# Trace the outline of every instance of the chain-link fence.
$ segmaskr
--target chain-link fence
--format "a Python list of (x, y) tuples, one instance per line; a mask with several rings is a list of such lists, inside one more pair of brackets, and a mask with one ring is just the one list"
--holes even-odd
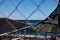
[[(11, 6), (14, 6), (13, 8), (10, 8), (11, 11), (7, 10), (7, 12), (5, 13), (2, 10), (4, 10), (5, 7), (6, 7), (6, 9), (9, 8), (10, 6), (7, 6), (7, 7), (5, 6), (2, 8), (2, 10), (0, 10), (0, 15), (2, 15), (4, 18), (8, 18), (6, 19), (7, 22), (11, 27), (14, 28), (15, 30), (19, 31), (18, 34), (21, 34), (19, 33), (20, 32), (20, 30), (22, 30), (22, 29), (20, 29), (19, 30), (14, 27), (14, 25), (11, 22), (9, 22), (9, 20), (8, 20), (15, 13), (16, 14), (15, 12), (18, 12), (18, 14), (20, 14), (20, 16), (22, 16), (22, 18), (24, 18), (26, 20), (27, 23), (30, 23), (28, 28), (35, 27), (32, 25), (32, 23), (30, 23), (28, 20), (29, 20), (30, 17), (34, 15), (38, 11), (40, 12), (40, 14), (42, 14), (44, 17), (47, 17), (50, 20), (52, 19), (50, 17), (47, 17), (47, 14), (40, 7), (46, 1), (48, 0), (36, 0), (36, 1), (42, 1), (37, 4), (37, 2), (35, 2), (35, 0), (30, 0), (31, 3), (35, 6), (35, 9), (33, 8), (34, 10), (32, 12), (29, 12), (30, 14), (29, 15), (27, 14), (28, 16), (24, 15), (24, 12), (21, 11), (21, 9), (19, 8), (19, 6), (22, 6), (22, 5), (26, 0), (18, 0), (18, 1), (17, 0), (14, 0), (12, 1), (12, 0), (2, 0), (0, 1), (0, 9), (1, 9), (2, 5), (4, 5), (5, 4), (5, 5), (11, 5)], [(59, 0), (53, 0), (55, 3), (58, 3)], [(7, 1), (7, 3), (9, 2), (10, 4), (5, 4), (6, 2)], [(25, 6), (29, 5), (29, 3), (26, 4)], [(25, 34), (26, 34), (26, 30), (24, 30)], [(13, 1), (17, 1), (17, 2), (14, 3)], [(8, 15), (5, 14), (8, 13)], [(50, 3), (49, 5), (51, 5)], [(28, 7), (25, 7), (28, 8)], [(24, 10), (25, 11), (25, 9)], [(13, 31), (13, 32), (15, 32)], [(24, 7), (23, 7), (24, 8)], [(12, 10), (11, 9), (12, 9)], [(28, 9), (29, 10), (29, 9)], [(27, 12), (26, 12), (27, 13)], [(39, 15), (39, 14), (38, 14)], [(18, 15), (17, 15), (18, 16)], [(1, 17), (0, 17), (1, 18)], [(17, 18), (17, 17), (16, 17)], [(16, 20), (15, 20), (16, 21)], [(18, 24), (19, 25), (19, 24)], [(23, 28), (24, 29), (24, 28)], [(38, 33), (38, 32), (37, 33)], [(20, 36), (20, 35), (19, 35)]]
[[(41, 2), (38, 4), (36, 2), (34, 2), (34, 0), (30, 0), (30, 2), (35, 6), (35, 9), (32, 12), (31, 11), (29, 15), (27, 14), (28, 16), (26, 17), (26, 15), (23, 14), (23, 12), (20, 11), (19, 6), (21, 6), (21, 4), (23, 4), (26, 0), (20, 0), (17, 2), (17, 4), (12, 1), (12, 0), (1, 0), (1, 2), (0, 2), (0, 8), (6, 1), (8, 2), (9, 1), (13, 7), (14, 6), (14, 9), (12, 11), (9, 12), (9, 14), (6, 16), (6, 14), (2, 10), (0, 10), (0, 14), (4, 16), (4, 18), (7, 18), (6, 20), (8, 24), (10, 24), (14, 29), (16, 29), (13, 24), (10, 23), (8, 20), (8, 18), (10, 18), (12, 14), (13, 15), (17, 11), (26, 20), (27, 23), (29, 23), (29, 21), (28, 21), (30, 17), (36, 13), (36, 11), (39, 11), (44, 17), (47, 17), (48, 19), (51, 19), (50, 17), (47, 17), (47, 14), (46, 13), (44, 13), (44, 11), (41, 10), (40, 6), (47, 0), (41, 0)], [(54, 2), (58, 2), (58, 0), (53, 0)], [(33, 27), (33, 25), (31, 23), (30, 24)], [(37, 1), (40, 1), (40, 0), (37, 0)], [(29, 3), (26, 4), (29, 5)], [(6, 4), (6, 5), (9, 5), (9, 4)], [(27, 6), (25, 5), (25, 6)], [(8, 6), (7, 7), (8, 8)], [(4, 8), (3, 9), (4, 10)], [(15, 0), (16, 1), (16, 0)], [(27, 8), (27, 7), (26, 7)], [(25, 9), (24, 9), (25, 10)], [(7, 10), (8, 11), (8, 10)], [(26, 30), (25, 31), (26, 31)]]

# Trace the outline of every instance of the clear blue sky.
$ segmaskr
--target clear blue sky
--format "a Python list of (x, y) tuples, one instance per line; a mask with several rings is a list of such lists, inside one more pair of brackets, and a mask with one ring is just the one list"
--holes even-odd
[[(38, 9), (29, 19), (30, 20), (42, 20), (49, 16), (50, 14), (51, 13), (52, 13), (57, 6), (58, 2), (57, 0), (53, 1), (55, 0), (44, 0), (46, 1), (42, 4), (41, 5), (39, 8), (48, 16), (44, 16), (41, 12), (40, 13)], [(31, 1), (32, 0), (24, 0), (21, 4), (21, 6), (20, 4), (18, 8), (20, 12), (21, 11), (26, 17), (27, 18), (30, 14), (31, 13), (37, 8)], [(5, 2), (1, 5), (0, 6), (0, 11), (1, 11), (7, 16), (15, 9), (15, 5), (14, 7), (11, 2), (9, 0), (5, 0)], [(8, 18), (19, 20), (23, 20), (26, 19), (22, 16), (16, 11)], [(22, 0), (12, 0), (12, 2), (16, 4), (16, 5)], [(33, 0), (38, 6), (39, 4), (39, 3), (43, 0)], [(4, 17), (4, 16), (0, 14), (0, 17)], [(3, 0), (0, 0), (0, 4), (1, 2)]]

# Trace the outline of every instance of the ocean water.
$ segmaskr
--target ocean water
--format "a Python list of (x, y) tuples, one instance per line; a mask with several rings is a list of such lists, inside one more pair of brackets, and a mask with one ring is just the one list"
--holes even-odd
[(18, 22), (29, 23), (33, 25), (35, 25), (41, 22), (43, 20), (27, 20), (29, 21), (23, 20), (17, 20)]

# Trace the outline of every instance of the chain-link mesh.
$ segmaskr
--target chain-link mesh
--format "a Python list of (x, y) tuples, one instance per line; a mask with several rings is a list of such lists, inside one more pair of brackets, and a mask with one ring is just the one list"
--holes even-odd
[[(39, 7), (47, 0), (42, 0), (38, 5), (33, 1), (35, 0), (29, 0), (37, 7), (34, 11), (33, 9), (33, 13), (32, 11), (28, 17), (27, 17), (17, 8), (26, 0), (21, 0), (16, 6), (16, 4), (11, 1), (13, 0), (9, 0), (9, 2), (10, 2), (13, 7), (14, 5), (14, 10), (11, 12), (10, 13), (7, 17), (0, 9), (0, 15), (1, 13), (4, 17), (8, 18), (11, 17), (12, 14), (16, 11), (21, 15), (22, 15), (23, 18), (25, 18), (25, 21), (26, 19), (29, 24), (28, 19), (33, 15), (34, 15), (34, 14), (37, 10), (46, 17), (48, 16), (43, 12), (45, 11), (42, 11)], [(16, 29), (13, 24), (11, 24), (8, 20), (7, 18), (8, 25), (9, 24), (15, 29)], [(6, 0), (2, 0), (0, 3), (0, 6), (3, 5)], [(57, 1), (58, 3), (58, 0), (53, 0), (56, 2)], [(30, 24), (32, 27), (33, 25), (30, 23)], [(50, 19), (50, 17), (47, 18)]]
[(6, 0), (2, 0), (0, 3), (1, 6), (5, 1)]

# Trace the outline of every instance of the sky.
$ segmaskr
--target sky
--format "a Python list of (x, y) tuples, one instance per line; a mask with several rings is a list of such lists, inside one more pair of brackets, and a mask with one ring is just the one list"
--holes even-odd
[[(4, 17), (4, 18), (7, 17), (11, 19), (14, 19), (14, 20), (25, 20), (26, 18), (28, 18), (28, 20), (43, 20), (48, 17), (56, 8), (58, 4), (58, 0), (46, 0), (39, 6), (39, 9), (33, 15), (31, 15), (31, 17), (28, 18), (28, 16), (35, 10), (37, 9), (37, 6), (33, 4), (31, 0), (25, 0), (18, 6), (18, 9), (25, 17), (22, 16), (16, 9), (15, 12), (13, 12), (13, 14), (10, 17), (7, 16), (16, 8), (15, 6), (17, 6), (17, 5), (21, 0), (11, 0), (15, 4), (15, 6), (10, 2), (10, 0), (5, 0), (4, 3), (2, 3), (2, 5), (0, 5), (0, 19), (1, 17)], [(41, 3), (42, 0), (33, 0), (34, 3), (35, 3), (38, 5)], [(44, 12), (42, 13), (39, 11), (39, 9), (42, 10)], [(1, 12), (3, 12), (5, 16), (2, 15)], [(0, 0), (0, 4), (3, 0)], [(45, 13), (43, 14), (43, 13)], [(45, 14), (45, 15), (44, 15)]]

